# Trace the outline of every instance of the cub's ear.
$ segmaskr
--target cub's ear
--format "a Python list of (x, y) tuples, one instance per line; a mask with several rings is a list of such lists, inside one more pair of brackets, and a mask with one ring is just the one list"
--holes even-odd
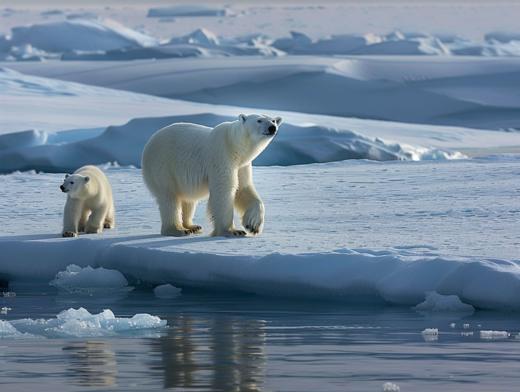
[(88, 176), (84, 177), (85, 184), (86, 183), (88, 183), (90, 181), (90, 177)]
[(274, 120), (278, 126), (279, 125), (282, 123), (282, 118), (280, 117), (275, 117)]
[(67, 174), (66, 173), (65, 178), (68, 178), (69, 176), (69, 174)]
[(247, 119), (247, 116), (244, 114), (240, 114), (238, 117), (241, 122), (241, 123), (245, 123)]

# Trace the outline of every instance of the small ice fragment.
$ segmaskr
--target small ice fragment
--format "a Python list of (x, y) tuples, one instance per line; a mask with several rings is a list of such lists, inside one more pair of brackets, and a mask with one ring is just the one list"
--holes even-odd
[(4, 307), (0, 308), (0, 314), (6, 315), (9, 312), (7, 311), (13, 310), (9, 307)]
[(480, 333), (480, 338), (483, 339), (491, 340), (496, 339), (506, 339), (510, 336), (509, 332), (505, 331), (482, 330), (481, 330)]
[(438, 337), (439, 333), (437, 328), (425, 328), (421, 333), (425, 341), (434, 341), (438, 340)]
[(473, 336), (474, 332), (473, 334), (473, 331), (463, 331), (462, 333), (461, 331), (461, 336), (466, 337)]
[(470, 328), (470, 324), (468, 323), (464, 323), (463, 326), (464, 329), (469, 329)]
[(177, 296), (181, 293), (182, 289), (176, 287), (170, 284), (164, 284), (158, 286), (154, 288), (154, 295), (158, 298), (165, 299), (169, 298), (173, 298)]
[(5, 292), (1, 293), (3, 294), (3, 297), (16, 297), (16, 293), (15, 292), (11, 292), (7, 291), (9, 292)]
[(456, 327), (456, 323), (451, 323), (450, 326), (450, 328), (455, 328)]
[(382, 389), (383, 392), (400, 392), (400, 387), (396, 384), (389, 382), (387, 382), (383, 384)]

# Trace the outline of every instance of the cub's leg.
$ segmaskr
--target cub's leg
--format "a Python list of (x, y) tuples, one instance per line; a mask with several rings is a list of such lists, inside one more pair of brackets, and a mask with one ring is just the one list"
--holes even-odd
[(67, 198), (64, 210), (63, 230), (62, 233), (63, 237), (76, 237), (78, 234), (78, 228), (81, 217), (83, 210), (83, 201), (77, 200), (71, 198)]
[(193, 224), (192, 220), (196, 208), (197, 202), (192, 202), (182, 201), (182, 215), (183, 227), (188, 230), (192, 233), (199, 233), (202, 231), (202, 227), (198, 225)]

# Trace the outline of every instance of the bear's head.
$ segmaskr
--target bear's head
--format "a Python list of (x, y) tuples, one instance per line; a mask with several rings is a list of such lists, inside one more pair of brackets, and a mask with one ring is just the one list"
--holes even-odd
[(71, 175), (67, 174), (64, 179), (63, 183), (60, 187), (61, 191), (68, 194), (71, 198), (79, 197), (83, 194), (86, 189), (86, 184), (88, 184), (91, 178), (87, 176), (83, 176), (79, 174), (73, 174)]
[(259, 115), (255, 114), (249, 115), (239, 114), (239, 121), (243, 128), (253, 140), (260, 142), (270, 141), (276, 134), (282, 122), (282, 118), (280, 117), (271, 118), (271, 117), (264, 115)]

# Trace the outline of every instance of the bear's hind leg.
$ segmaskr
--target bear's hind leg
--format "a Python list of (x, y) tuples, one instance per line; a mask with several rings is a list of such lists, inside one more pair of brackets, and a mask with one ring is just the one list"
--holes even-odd
[(99, 208), (92, 211), (87, 222), (85, 230), (86, 233), (91, 234), (101, 233), (103, 230), (103, 226), (107, 213), (107, 207), (102, 207), (104, 208)]
[(109, 209), (104, 222), (103, 228), (107, 229), (111, 229), (115, 227), (115, 210), (113, 204)]
[(192, 220), (196, 208), (197, 202), (189, 201), (182, 201), (182, 213), (183, 227), (188, 230), (192, 233), (199, 233), (202, 231), (202, 227), (198, 225), (193, 224)]
[(184, 236), (190, 234), (190, 230), (184, 228), (182, 224), (182, 209), (181, 202), (175, 197), (166, 197), (156, 200), (158, 201), (161, 218), (161, 235), (168, 236)]

